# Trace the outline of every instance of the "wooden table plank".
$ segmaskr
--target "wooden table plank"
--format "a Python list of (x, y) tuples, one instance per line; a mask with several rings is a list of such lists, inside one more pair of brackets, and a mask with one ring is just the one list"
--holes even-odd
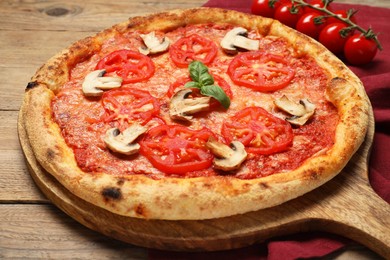
[[(75, 0), (61, 1), (49, 0), (45, 1), (37, 0), (22, 1), (16, 0), (1, 0), (0, 5), (0, 140), (0, 220), (0, 258), (53, 258), (57, 259), (92, 258), (119, 258), (146, 259), (147, 255), (144, 249), (119, 242), (90, 230), (84, 227), (53, 206), (42, 194), (31, 179), (19, 145), (16, 128), (17, 115), (23, 96), (25, 87), (31, 76), (47, 59), (73, 42), (127, 19), (128, 17), (177, 8), (187, 8), (201, 6), (207, 0), (155, 0), (147, 1), (123, 0), (112, 1), (100, 0), (83, 1)], [(390, 0), (336, 0), (337, 3), (367, 4), (377, 6), (390, 7)], [(366, 248), (357, 254), (360, 260), (374, 258)], [(365, 252), (368, 257), (364, 257)]]
[(82, 258), (87, 259), (144, 259), (147, 257), (145, 249), (137, 247), (112, 239), (86, 228), (77, 222), (65, 215), (64, 213), (53, 206), (47, 205), (0, 205), (0, 258), (33, 259), (41, 258), (50, 259), (78, 259)]
[(37, 0), (27, 1), (14, 1), (0, 1), (0, 8), (1, 12), (0, 23), (0, 30), (41, 30), (50, 31), (54, 30), (63, 31), (99, 31), (114, 24), (125, 20), (129, 17), (178, 8), (188, 8), (201, 6), (207, 0), (184, 0), (178, 1), (172, 0), (150, 1), (130, 1), (126, 0), (110, 1), (101, 0), (87, 1), (70, 0), (68, 1), (41, 1)]

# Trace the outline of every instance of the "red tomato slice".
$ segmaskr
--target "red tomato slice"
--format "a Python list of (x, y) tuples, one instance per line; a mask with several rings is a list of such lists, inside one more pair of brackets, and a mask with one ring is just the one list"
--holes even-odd
[(122, 78), (124, 84), (140, 82), (148, 79), (154, 74), (155, 68), (153, 61), (149, 57), (138, 52), (133, 51), (129, 50), (119, 50), (111, 53), (106, 56), (100, 60), (95, 69), (98, 70), (105, 69), (108, 75), (114, 73)]
[(274, 116), (262, 108), (258, 107), (249, 107), (240, 111), (233, 116), (226, 120), (222, 126), (222, 134), (226, 139), (228, 143), (232, 142), (233, 140), (237, 140), (241, 142), (245, 145), (248, 152), (267, 155), (287, 150), (291, 146), (293, 139), (293, 132), (290, 124), (283, 120)]
[(254, 52), (248, 52), (237, 55), (230, 63), (228, 69), (228, 73), (233, 82), (239, 85), (252, 88), (261, 91), (274, 91), (285, 87), (290, 83), (296, 73), (289, 65), (284, 57), (261, 51), (256, 51)]
[(179, 67), (187, 67), (189, 63), (195, 60), (203, 62), (206, 65), (210, 64), (213, 61), (217, 54), (218, 48), (216, 44), (212, 41), (196, 34), (192, 34), (192, 35), (182, 38), (170, 46), (169, 50), (170, 56), (174, 63)]
[[(175, 93), (177, 88), (183, 88), (186, 83), (191, 81), (191, 77), (182, 77), (172, 84), (171, 84), (169, 89), (168, 90), (167, 95), (170, 99)], [(232, 100), (233, 96), (230, 86), (223, 78), (217, 75), (212, 75), (214, 79), (216, 85), (220, 86), (224, 91), (228, 97)], [(221, 106), (221, 104), (216, 100), (212, 98), (210, 104), (210, 108), (216, 108)], [(193, 89), (193, 94), (197, 96), (202, 96), (199, 91), (199, 89)]]
[(159, 115), (159, 110), (160, 108), (158, 100), (152, 96), (146, 91), (141, 90), (137, 89), (125, 88), (123, 89), (116, 89), (105, 92), (102, 97), (102, 104), (106, 111), (106, 114), (104, 118), (104, 122), (118, 121), (128, 121), (126, 122), (136, 121), (142, 124), (145, 124), (149, 121), (155, 116)]
[(202, 170), (209, 168), (212, 164), (212, 161), (214, 157), (206, 146), (206, 143), (210, 136), (214, 136), (212, 132), (206, 128), (199, 130), (192, 130), (184, 126), (178, 125), (160, 125), (149, 130), (140, 142), (140, 153), (150, 161), (154, 167), (167, 174), (176, 174), (181, 175), (188, 172)]

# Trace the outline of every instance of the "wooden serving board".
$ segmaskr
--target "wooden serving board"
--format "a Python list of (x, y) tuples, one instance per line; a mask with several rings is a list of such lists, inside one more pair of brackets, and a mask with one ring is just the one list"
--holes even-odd
[(78, 198), (72, 194), (43, 169), (36, 160), (27, 139), (23, 123), (22, 112), (19, 116), (18, 125), (19, 137), (31, 175), (38, 186), (47, 197), (58, 207), (70, 216), (87, 227), (113, 238), (139, 246), (168, 250), (185, 251), (209, 251), (231, 249), (250, 245), (276, 236), (308, 231), (325, 231), (341, 235), (363, 244), (387, 259), (390, 259), (390, 205), (379, 197), (370, 187), (368, 177), (368, 160), (374, 134), (374, 118), (371, 110), (369, 128), (365, 141), (360, 148), (340, 174), (322, 186), (298, 198), (275, 207), (245, 214), (223, 218), (195, 221), (180, 221), (146, 220), (121, 216), (112, 213)]

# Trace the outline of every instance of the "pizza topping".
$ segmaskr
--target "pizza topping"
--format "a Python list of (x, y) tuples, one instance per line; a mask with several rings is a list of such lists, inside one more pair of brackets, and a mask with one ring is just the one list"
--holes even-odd
[(175, 65), (179, 67), (187, 67), (189, 63), (195, 60), (203, 62), (205, 64), (209, 64), (213, 61), (216, 56), (218, 52), (218, 47), (213, 41), (203, 37), (197, 34), (192, 34), (192, 35), (185, 37), (180, 38), (177, 42), (170, 46), (169, 50), (170, 56)]
[(147, 158), (154, 167), (167, 174), (173, 174), (184, 175), (189, 172), (203, 170), (212, 166), (212, 162), (214, 157), (206, 146), (206, 142), (213, 134), (209, 129), (205, 128), (198, 130), (193, 130), (181, 125), (160, 125), (149, 130), (139, 144), (141, 145), (140, 153)]
[(155, 32), (151, 32), (148, 34), (140, 34), (140, 36), (143, 40), (143, 41), (146, 46), (146, 48), (144, 47), (140, 47), (139, 50), (142, 54), (146, 55), (150, 54), (154, 54), (166, 51), (170, 44), (169, 38), (164, 37), (161, 42), (155, 35)]
[(245, 160), (247, 156), (247, 152), (245, 150), (245, 146), (241, 142), (237, 141), (233, 141), (230, 145), (230, 147), (227, 145), (217, 141), (214, 137), (210, 137), (206, 145), (216, 157), (213, 161), (214, 168), (225, 171), (230, 171), (238, 169)]
[(247, 152), (267, 155), (287, 150), (291, 146), (293, 139), (293, 134), (291, 126), (285, 121), (276, 117), (260, 107), (247, 107), (225, 121), (222, 126), (222, 133), (228, 142), (231, 142), (236, 139), (245, 145)]
[(221, 42), (221, 46), (226, 53), (230, 54), (234, 54), (238, 52), (238, 48), (246, 50), (250, 50), (254, 51), (259, 49), (259, 42), (260, 41), (247, 38), (248, 33), (246, 29), (241, 27), (237, 27), (227, 32)]
[(82, 90), (85, 96), (99, 96), (103, 94), (103, 90), (106, 90), (120, 87), (122, 83), (122, 78), (118, 77), (103, 77), (106, 72), (107, 71), (105, 69), (97, 70), (93, 71), (86, 76), (84, 81), (82, 85)]
[(299, 104), (294, 102), (289, 99), (284, 94), (282, 97), (278, 99), (274, 102), (277, 107), (285, 112), (293, 116), (285, 119), (292, 124), (301, 126), (305, 124), (314, 113), (315, 111), (315, 105), (312, 103), (307, 99), (303, 99), (299, 101)]
[(138, 124), (133, 124), (128, 128), (121, 133), (118, 128), (112, 128), (107, 131), (104, 140), (105, 143), (109, 149), (115, 152), (127, 155), (138, 153), (140, 146), (139, 144), (133, 142), (148, 129)]
[(147, 80), (154, 74), (155, 68), (153, 61), (147, 56), (138, 52), (124, 49), (122, 50), (115, 51), (102, 58), (96, 66), (96, 70), (105, 69), (109, 75), (110, 74), (117, 75), (123, 78), (123, 83), (126, 84), (130, 83), (134, 83)]
[(214, 79), (212, 75), (208, 73), (208, 69), (202, 62), (196, 61), (192, 61), (189, 66), (190, 77), (193, 81), (185, 83), (185, 87), (190, 88), (196, 88), (200, 89), (200, 94), (207, 96), (212, 97), (221, 103), (222, 106), (227, 109), (230, 105), (230, 99), (224, 90), (219, 86), (214, 84)]
[(169, 109), (169, 114), (172, 119), (183, 120), (190, 120), (194, 117), (190, 116), (201, 111), (208, 111), (210, 104), (210, 97), (204, 97), (188, 98), (194, 92), (190, 89), (184, 89), (177, 92), (172, 98), (170, 102)]
[(283, 56), (273, 54), (263, 51), (250, 51), (252, 52), (241, 53), (234, 58), (229, 65), (228, 69), (228, 73), (233, 82), (238, 85), (248, 87), (257, 90), (266, 92), (279, 90), (287, 86), (292, 80), (294, 78), (295, 72), (290, 66), (287, 61)]
[(106, 122), (118, 121), (122, 124), (125, 122), (133, 122), (135, 121), (140, 123), (143, 125), (150, 121), (153, 117), (157, 116), (160, 110), (160, 105), (158, 101), (155, 97), (151, 96), (149, 92), (143, 90), (132, 88), (122, 88), (105, 92), (102, 97), (101, 102), (106, 112), (103, 117), (103, 121)]

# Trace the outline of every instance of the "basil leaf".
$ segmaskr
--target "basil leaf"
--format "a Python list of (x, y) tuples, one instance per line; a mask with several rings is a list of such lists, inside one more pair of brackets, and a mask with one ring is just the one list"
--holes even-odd
[(214, 83), (214, 78), (207, 72), (205, 73), (200, 76), (199, 83), (203, 86), (213, 85)]
[(201, 83), (201, 76), (206, 73), (208, 73), (208, 69), (202, 62), (196, 61), (192, 61), (189, 65), (189, 70), (190, 76), (193, 81)]
[(184, 86), (186, 88), (196, 88), (201, 89), (202, 86), (198, 83), (193, 81), (189, 81), (191, 82), (187, 82)]
[(226, 109), (229, 108), (230, 104), (230, 99), (226, 94), (222, 88), (216, 85), (209, 85), (207, 86), (203, 86), (200, 91), (202, 95), (209, 96), (214, 98), (220, 102), (222, 106)]

